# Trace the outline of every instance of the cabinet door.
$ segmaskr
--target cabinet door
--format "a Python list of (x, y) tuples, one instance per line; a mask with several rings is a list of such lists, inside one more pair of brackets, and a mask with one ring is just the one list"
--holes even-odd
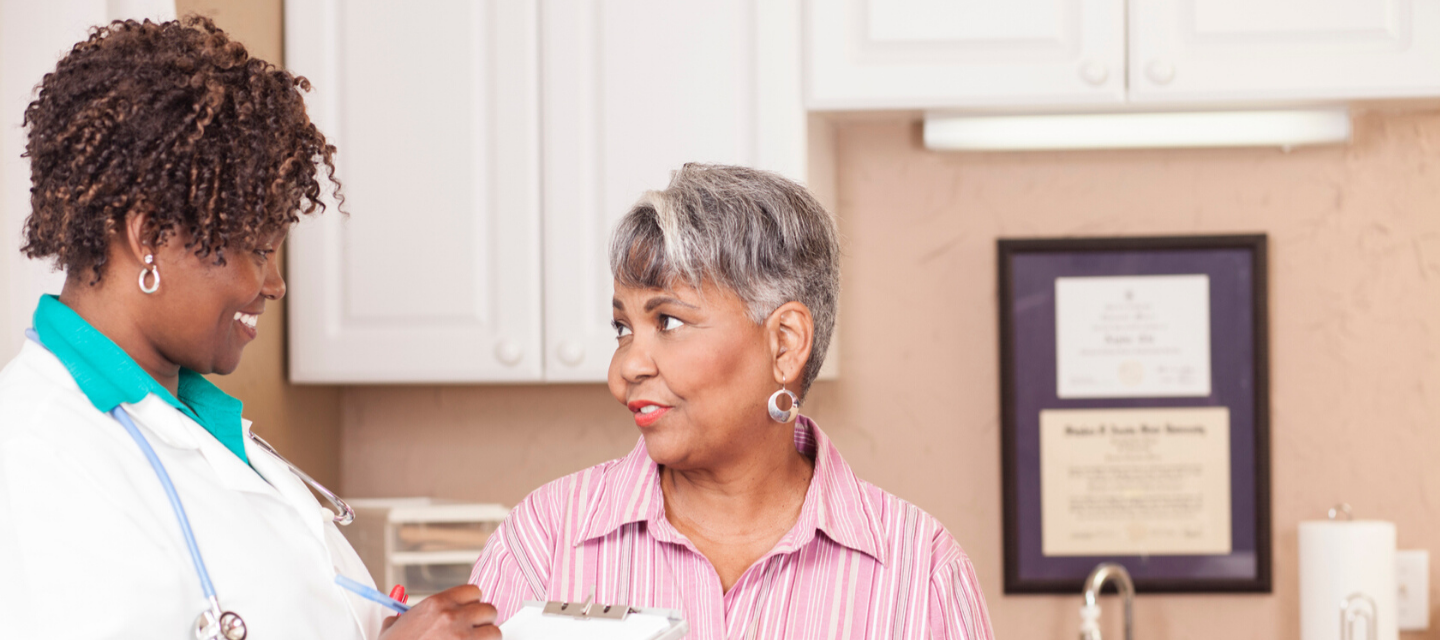
[(312, 118), (338, 148), (337, 161), (348, 217), (332, 211), (296, 226), (290, 239), (290, 364), (296, 382), (479, 382), (542, 379), (539, 222), (538, 27), (534, 3), (523, 0), (396, 2), (385, 0), (286, 0), (286, 64), (315, 83), (307, 98)]
[(805, 174), (805, 117), (800, 95), (799, 0), (736, 0), (724, 2), (677, 2), (667, 0), (541, 0), (543, 98), (546, 378), (553, 381), (604, 381), (616, 340), (610, 325), (613, 284), (608, 265), (608, 240), (615, 224), (644, 191), (665, 188), (671, 172), (687, 162), (740, 164), (775, 170), (799, 181)]
[(1048, 107), (1121, 103), (1125, 98), (1124, 0), (807, 0), (806, 36), (807, 107), (824, 110), (865, 109)]
[(1131, 52), (1130, 83), (1132, 101), (1141, 102), (1203, 103), (1207, 102), (1332, 100), (1378, 97), (1440, 96), (1440, 4), (1432, 0), (1145, 0), (1131, 2)]

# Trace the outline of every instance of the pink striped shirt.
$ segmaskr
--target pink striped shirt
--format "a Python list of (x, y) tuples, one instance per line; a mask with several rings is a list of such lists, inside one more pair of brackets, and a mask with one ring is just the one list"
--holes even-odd
[(725, 594), (713, 565), (667, 521), (657, 465), (648, 457), (643, 438), (629, 455), (554, 481), (528, 495), (490, 539), (470, 578), (497, 608), (502, 621), (514, 614), (525, 600), (582, 601), (593, 586), (596, 603), (681, 609), (690, 625), (690, 640), (770, 638), (805, 639), (943, 639), (992, 640), (991, 626), (973, 566), (956, 541), (934, 518), (916, 507), (857, 478), (824, 433), (809, 419), (801, 416), (795, 427), (796, 448), (816, 462), (813, 476), (796, 525)]

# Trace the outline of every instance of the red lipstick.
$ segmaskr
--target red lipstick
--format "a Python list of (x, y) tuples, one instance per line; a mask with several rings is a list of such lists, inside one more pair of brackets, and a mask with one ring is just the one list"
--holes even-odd
[[(642, 400), (636, 400), (627, 403), (627, 407), (632, 411), (636, 425), (641, 428), (645, 428), (654, 424), (665, 414), (672, 408), (652, 401)], [(646, 407), (655, 407), (655, 409), (645, 412)]]

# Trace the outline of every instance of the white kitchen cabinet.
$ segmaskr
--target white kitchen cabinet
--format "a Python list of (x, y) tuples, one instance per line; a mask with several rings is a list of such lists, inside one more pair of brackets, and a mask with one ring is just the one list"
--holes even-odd
[(286, 0), (286, 66), (315, 83), (307, 101), (311, 117), (338, 148), (337, 163), (349, 217), (330, 212), (297, 225), (290, 238), (289, 359), (294, 382), (356, 383), (533, 381), (542, 379), (539, 90), (537, 6), (525, 0), (432, 0), (419, 4), (384, 0)]
[(998, 111), (1030, 110), (1063, 111), (1131, 110), (1148, 105), (1211, 108), (1245, 107), (1372, 99), (1440, 96), (1440, 3), (1435, 0), (962, 0), (807, 0), (806, 33), (807, 106), (812, 109), (932, 109)]
[(962, 107), (1051, 107), (1057, 104), (1078, 105), (1121, 104), (1125, 99), (1125, 1), (1118, 0), (806, 0), (806, 105), (812, 109), (900, 109)]
[(313, 119), (336, 144), (349, 218), (330, 214), (302, 223), (292, 232), (289, 270), (291, 377), (298, 382), (359, 383), (552, 381), (604, 381), (614, 347), (607, 245), (613, 225), (645, 190), (664, 188), (672, 171), (686, 162), (742, 163), (805, 179), (806, 118), (802, 101), (800, 0), (736, 0), (682, 4), (667, 0), (455, 0), (405, 4), (371, 0), (289, 0), (286, 4), (287, 64), (317, 86), (307, 99)]
[(545, 377), (551, 381), (603, 381), (616, 344), (611, 323), (612, 284), (607, 255), (609, 236), (615, 224), (645, 190), (664, 188), (672, 171), (686, 162), (741, 164), (777, 171), (798, 180), (805, 180), (805, 114), (800, 90), (800, 0), (736, 0), (725, 2), (677, 2), (665, 0), (541, 0), (542, 48), (545, 332), (546, 336)]
[(1130, 5), (1130, 95), (1133, 102), (1203, 103), (1208, 102), (1282, 102), (1440, 96), (1440, 3), (1433, 0), (1131, 0)]

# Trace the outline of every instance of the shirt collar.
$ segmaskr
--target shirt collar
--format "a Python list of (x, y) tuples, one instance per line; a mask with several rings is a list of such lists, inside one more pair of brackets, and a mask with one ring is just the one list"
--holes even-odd
[(241, 419), (242, 402), (222, 391), (196, 372), (181, 368), (178, 382), (178, 399), (143, 369), (122, 349), (53, 295), (44, 295), (40, 299), (33, 317), (33, 324), (40, 343), (60, 360), (91, 403), (101, 412), (108, 412), (120, 404), (136, 404), (152, 394), (189, 417), (208, 431), (228, 449), (247, 463)]
[[(794, 426), (796, 449), (815, 461), (815, 469), (796, 526), (776, 545), (775, 552), (787, 552), (801, 549), (810, 542), (818, 530), (840, 545), (870, 555), (883, 565), (886, 561), (877, 509), (863, 485), (825, 434), (809, 417), (800, 416)], [(635, 522), (646, 522), (649, 534), (667, 542), (673, 528), (665, 521), (663, 493), (659, 483), (658, 465), (650, 459), (642, 437), (632, 451), (605, 472), (597, 492), (599, 498), (593, 502), (572, 543), (577, 546), (589, 540), (605, 536), (624, 525)]]

